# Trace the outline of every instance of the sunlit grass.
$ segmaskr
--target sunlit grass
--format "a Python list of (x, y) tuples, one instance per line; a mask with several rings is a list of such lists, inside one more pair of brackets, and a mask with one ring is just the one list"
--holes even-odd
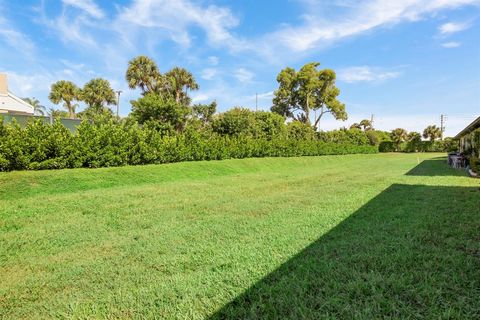
[[(426, 160), (440, 156), (433, 154), (381, 154), (371, 155), (252, 159), (116, 168), (0, 173), (0, 317), (16, 319), (33, 317), (102, 318), (239, 318), (358, 317), (369, 318), (383, 314), (394, 317), (465, 317), (480, 312), (479, 302), (471, 296), (478, 292), (480, 275), (478, 234), (480, 199), (479, 182), (447, 167), (442, 159)], [(452, 268), (455, 274), (447, 278), (444, 268)]]

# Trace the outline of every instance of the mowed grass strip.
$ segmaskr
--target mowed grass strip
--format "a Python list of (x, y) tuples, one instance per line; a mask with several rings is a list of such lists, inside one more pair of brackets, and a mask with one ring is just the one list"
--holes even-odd
[(372, 155), (250, 159), (117, 168), (0, 173), (0, 318), (169, 318), (173, 319), (218, 318), (360, 318), (391, 317), (464, 318), (479, 315), (480, 247), (480, 182), (446, 166), (445, 159), (436, 154), (380, 154)]

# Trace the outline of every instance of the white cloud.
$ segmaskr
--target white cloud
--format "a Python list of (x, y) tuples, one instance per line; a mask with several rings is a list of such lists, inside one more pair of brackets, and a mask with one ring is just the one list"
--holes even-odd
[(201, 73), (201, 78), (206, 80), (210, 80), (214, 79), (218, 72), (218, 70), (214, 68), (205, 68), (207, 69), (203, 69)]
[(48, 23), (52, 29), (57, 31), (60, 35), (62, 40), (65, 42), (69, 42), (86, 46), (91, 47), (96, 47), (97, 43), (95, 39), (85, 30), (85, 26), (89, 24), (88, 18), (80, 15), (75, 18), (68, 17), (68, 16), (63, 15), (54, 20), (48, 22)]
[[(263, 36), (259, 44), (254, 46), (264, 53), (274, 57), (285, 50), (280, 50), (278, 46), (282, 47), (294, 52), (303, 52), (324, 47), (341, 39), (354, 36), (371, 31), (378, 28), (392, 25), (407, 21), (417, 21), (440, 10), (456, 8), (467, 5), (480, 5), (480, 0), (406, 0), (402, 1), (382, 0), (354, 1), (342, 2), (341, 14), (327, 16), (324, 12), (333, 12), (331, 2), (316, 0), (304, 1), (308, 15), (304, 15), (302, 23), (291, 26), (285, 26), (274, 32)], [(337, 7), (340, 5), (332, 5)]]
[(354, 67), (345, 68), (337, 70), (337, 76), (339, 80), (350, 83), (361, 82), (376, 82), (383, 81), (396, 78), (400, 76), (402, 72), (396, 71), (388, 71), (381, 68), (376, 67), (362, 66), (356, 66)]
[[(8, 79), (8, 84), (9, 90), (16, 95), (22, 97), (35, 97), (39, 98), (42, 92), (49, 92), (51, 84), (60, 78), (53, 74), (49, 73), (41, 73), (25, 74), (19, 73), (12, 71), (4, 71), (7, 75)], [(42, 103), (46, 103), (45, 101), (41, 101)]]
[(239, 81), (244, 83), (249, 82), (253, 79), (254, 75), (254, 73), (244, 68), (238, 68), (238, 69), (234, 71), (234, 77)]
[(192, 94), (192, 103), (198, 103), (206, 101), (210, 99), (209, 95), (202, 93), (196, 93)]
[(66, 5), (67, 5), (78, 8), (78, 9), (82, 10), (92, 17), (99, 19), (104, 17), (105, 16), (103, 12), (97, 5), (93, 0), (62, 0), (62, 2)]
[[(109, 30), (110, 26), (106, 26), (105, 14), (93, 0), (62, 0), (62, 10), (57, 16), (48, 16), (47, 11), (43, 2), (41, 6), (36, 9), (41, 17), (36, 20), (58, 35), (63, 42), (88, 47), (90, 49), (100, 49), (99, 31), (104, 30)], [(69, 6), (80, 10), (75, 11), (69, 10)]]
[[(200, 4), (187, 0), (160, 0), (156, 1), (146, 0), (136, 0), (129, 6), (123, 7), (120, 12), (117, 22), (117, 30), (121, 33), (131, 32), (125, 24), (142, 28), (153, 28), (157, 29), (156, 37), (165, 36), (183, 46), (189, 46), (191, 41), (189, 31), (190, 28), (197, 27), (204, 31), (209, 42), (214, 45), (224, 45), (234, 48), (238, 46), (239, 42), (229, 31), (238, 25), (238, 20), (228, 8), (214, 5), (203, 6)], [(157, 33), (163, 30), (163, 34)]]
[(460, 42), (447, 42), (445, 43), (441, 43), (442, 47), (447, 48), (456, 48), (462, 45), (461, 44)]
[(15, 49), (18, 54), (29, 56), (33, 56), (36, 47), (32, 40), (28, 36), (14, 28), (12, 23), (0, 15), (0, 41), (4, 43), (11, 48)]
[(444, 35), (451, 34), (465, 30), (469, 28), (471, 26), (467, 23), (456, 23), (451, 22), (443, 24), (438, 28), (440, 33), (440, 34)]
[[(69, 10), (63, 10), (62, 14), (55, 18), (44, 17), (44, 21), (54, 32), (58, 32), (63, 41), (83, 45), (99, 51), (105, 57), (109, 47), (115, 47), (109, 55), (121, 57), (121, 61), (137, 52), (142, 45), (146, 54), (154, 55), (161, 41), (168, 39), (185, 48), (191, 47), (196, 39), (192, 31), (196, 29), (202, 30), (206, 37), (206, 41), (202, 41), (202, 46), (225, 47), (232, 52), (251, 51), (265, 57), (272, 63), (285, 63), (285, 59), (292, 60), (292, 54), (301, 59), (302, 55), (311, 54), (311, 50), (318, 50), (344, 38), (355, 36), (383, 27), (406, 21), (415, 21), (434, 14), (439, 11), (463, 6), (480, 4), (480, 0), (406, 0), (402, 1), (382, 0), (349, 0), (335, 3), (317, 0), (302, 0), (304, 14), (301, 21), (293, 25), (281, 24), (276, 31), (247, 39), (237, 36), (234, 31), (239, 24), (239, 20), (227, 6), (214, 5), (209, 1), (181, 0), (135, 0), (123, 6), (117, 6), (117, 16), (109, 20), (99, 6), (92, 0), (62, 0), (65, 7), (74, 7), (81, 10), (81, 14), (73, 15)], [(206, 59), (210, 66), (218, 65), (218, 57), (212, 55)], [(100, 35), (109, 36), (113, 41), (102, 42)], [(110, 63), (106, 57), (106, 64)]]

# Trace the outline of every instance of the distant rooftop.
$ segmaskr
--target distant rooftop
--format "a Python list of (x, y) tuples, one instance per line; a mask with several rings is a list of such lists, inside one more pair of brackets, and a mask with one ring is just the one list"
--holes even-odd
[(0, 73), (0, 114), (33, 114), (34, 112), (34, 107), (12, 93), (8, 89), (8, 79), (6, 74)]

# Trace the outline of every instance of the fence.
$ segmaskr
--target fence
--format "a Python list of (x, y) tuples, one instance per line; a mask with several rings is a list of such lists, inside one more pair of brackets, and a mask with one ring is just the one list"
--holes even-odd
[[(22, 128), (25, 127), (28, 122), (34, 120), (41, 120), (47, 123), (51, 124), (58, 119), (52, 117), (46, 116), (19, 115), (5, 114), (7, 115), (2, 115), (4, 124), (11, 122), (15, 119), (16, 121)], [(76, 127), (80, 124), (82, 120), (78, 119), (58, 118), (59, 121), (68, 129), (72, 132), (76, 132)]]

